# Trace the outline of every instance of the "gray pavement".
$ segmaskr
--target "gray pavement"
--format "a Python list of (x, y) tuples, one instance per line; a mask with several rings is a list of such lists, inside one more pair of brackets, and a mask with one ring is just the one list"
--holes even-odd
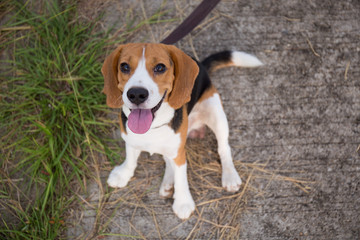
[[(134, 178), (128, 188), (106, 195), (106, 203), (96, 219), (97, 183), (91, 184), (87, 198), (94, 207), (84, 206), (85, 211), (75, 213), (82, 221), (68, 230), (69, 236), (90, 236), (95, 227), (113, 236), (105, 236), (106, 239), (129, 238), (130, 235), (148, 239), (229, 239), (360, 239), (360, 160), (358, 148), (360, 141), (360, 2), (356, 0), (297, 1), (291, 0), (227, 1), (223, 0), (201, 26), (176, 45), (182, 50), (201, 59), (212, 53), (227, 49), (236, 49), (254, 54), (266, 64), (258, 69), (244, 69), (230, 68), (220, 70), (212, 75), (212, 80), (220, 92), (230, 125), (230, 140), (236, 165), (244, 181), (250, 179), (242, 200), (231, 199), (226, 203), (216, 202), (199, 206), (200, 203), (230, 195), (218, 189), (208, 190), (203, 194), (195, 184), (191, 184), (191, 190), (198, 205), (196, 213), (188, 220), (184, 222), (176, 218), (171, 209), (172, 200), (159, 198), (158, 190), (163, 172), (163, 163), (159, 156), (142, 155)], [(136, 17), (140, 20), (155, 13), (162, 1), (151, 0), (147, 1), (108, 1), (100, 6), (94, 1), (89, 2), (105, 12), (104, 28), (116, 23), (119, 28), (124, 24), (126, 13)], [(181, 22), (175, 21), (170, 23), (161, 23), (148, 26), (133, 34), (130, 39), (135, 42), (143, 41), (158, 42)], [(163, 7), (170, 10), (162, 19), (185, 18), (201, 1), (169, 1)], [(208, 133), (201, 161), (216, 165), (219, 157), (210, 149), (215, 143), (214, 136)], [(220, 185), (219, 173), (214, 178), (205, 171), (205, 179)], [(110, 167), (101, 172), (104, 186)], [(188, 171), (190, 176), (197, 175), (196, 165)], [(93, 13), (93, 9), (84, 7), (84, 15)], [(230, 204), (239, 204), (238, 208), (231, 206), (231, 212), (226, 213)], [(199, 180), (199, 186), (207, 184)]]

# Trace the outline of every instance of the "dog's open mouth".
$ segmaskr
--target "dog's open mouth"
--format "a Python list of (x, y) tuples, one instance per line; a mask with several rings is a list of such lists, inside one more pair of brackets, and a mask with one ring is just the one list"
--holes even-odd
[(151, 109), (131, 109), (130, 108), (131, 112), (128, 117), (128, 126), (130, 130), (134, 133), (139, 134), (143, 134), (147, 132), (150, 128), (155, 115), (155, 113), (160, 107), (166, 95), (166, 90), (164, 94), (160, 101), (156, 106)]

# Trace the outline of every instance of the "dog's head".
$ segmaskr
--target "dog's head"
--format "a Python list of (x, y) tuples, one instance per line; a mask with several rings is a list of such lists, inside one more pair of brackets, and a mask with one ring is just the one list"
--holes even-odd
[(161, 106), (162, 102), (167, 102), (172, 108), (177, 109), (190, 101), (192, 89), (199, 70), (197, 63), (191, 58), (179, 49), (171, 45), (157, 44), (132, 43), (132, 44), (121, 45), (116, 49), (106, 58), (102, 68), (102, 72), (104, 77), (104, 92), (107, 97), (106, 101), (108, 106), (114, 108), (119, 108), (124, 105), (131, 110), (128, 121), (128, 125), (135, 133), (145, 133), (150, 126), (155, 113)]

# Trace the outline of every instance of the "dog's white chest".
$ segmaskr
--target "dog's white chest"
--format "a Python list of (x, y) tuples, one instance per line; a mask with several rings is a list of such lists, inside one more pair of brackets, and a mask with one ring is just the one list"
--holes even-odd
[(149, 131), (144, 134), (136, 134), (132, 132), (127, 127), (127, 134), (122, 133), (122, 138), (130, 145), (135, 148), (139, 150), (148, 152), (151, 154), (157, 153), (163, 155), (167, 157), (176, 157), (181, 142), (180, 133), (176, 134), (172, 128), (167, 125), (162, 126), (154, 129), (150, 129)]

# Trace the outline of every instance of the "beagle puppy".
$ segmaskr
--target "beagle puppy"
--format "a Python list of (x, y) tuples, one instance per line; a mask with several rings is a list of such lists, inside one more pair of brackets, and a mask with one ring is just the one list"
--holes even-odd
[(200, 63), (196, 61), (174, 46), (170, 45), (146, 43), (131, 43), (118, 46), (106, 59), (102, 67), (102, 73), (104, 77), (104, 87), (103, 91), (106, 95), (106, 102), (109, 107), (122, 109), (119, 115), (121, 135), (126, 144), (126, 159), (120, 166), (116, 166), (110, 174), (107, 182), (111, 187), (118, 188), (125, 187), (134, 173), (139, 155), (143, 151), (161, 154), (166, 162), (165, 173), (160, 188), (160, 196), (165, 197), (171, 197), (173, 191), (173, 210), (180, 219), (187, 219), (195, 209), (195, 204), (190, 192), (187, 178), (185, 144), (188, 137), (203, 136), (205, 124), (216, 134), (222, 167), (222, 185), (227, 191), (234, 192), (240, 190), (241, 180), (234, 166), (228, 141), (229, 131), (227, 119), (223, 109), (219, 94), (209, 79), (207, 72), (228, 66), (255, 67), (263, 64), (255, 57), (242, 52), (234, 51), (226, 51), (212, 55)]

